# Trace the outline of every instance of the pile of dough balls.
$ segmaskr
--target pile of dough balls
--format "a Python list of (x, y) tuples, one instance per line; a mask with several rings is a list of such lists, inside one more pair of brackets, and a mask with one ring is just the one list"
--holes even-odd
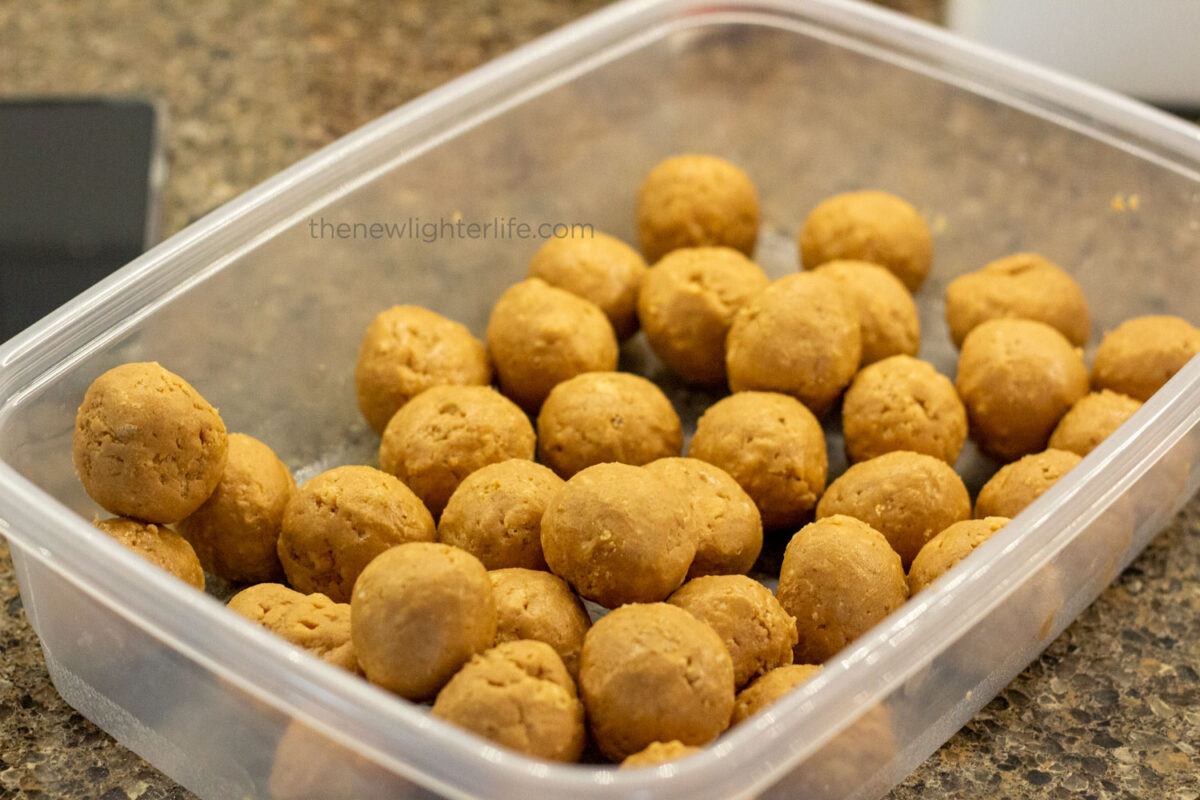
[[(1034, 252), (1009, 255), (950, 282), (944, 295), (947, 332), (960, 354), (954, 379), (919, 358), (922, 332), (914, 297), (933, 265), (933, 237), (919, 210), (901, 198), (876, 190), (843, 193), (818, 203), (798, 228), (799, 271), (772, 281), (753, 259), (760, 223), (758, 190), (744, 170), (713, 155), (680, 155), (653, 167), (636, 196), (637, 247), (602, 233), (549, 240), (532, 256), (527, 274), (496, 298), (482, 336), (430, 309), (401, 304), (380, 312), (365, 329), (353, 375), (358, 405), (367, 427), (380, 435), (377, 464), (344, 464), (301, 483), (265, 442), (227, 430), (216, 409), (183, 379), (153, 362), (119, 365), (94, 380), (78, 411), (72, 455), (85, 491), (114, 518), (94, 523), (103, 532), (198, 589), (207, 573), (235, 586), (230, 609), (310, 654), (413, 702), (430, 703), (432, 715), (527, 756), (563, 762), (602, 757), (634, 769), (688, 756), (820, 674), (820, 666), (958, 565), (1110, 436), (1200, 349), (1200, 329), (1164, 315), (1131, 320), (1102, 337), (1090, 375), (1082, 353), (1093, 326), (1083, 289), (1067, 271)], [(968, 439), (1002, 465), (974, 499), (954, 467)], [(647, 370), (661, 382), (620, 369), (623, 344), (640, 334), (663, 368)], [(670, 395), (684, 384), (709, 400), (690, 439)], [(831, 476), (824, 421), (841, 427), (849, 469)]]

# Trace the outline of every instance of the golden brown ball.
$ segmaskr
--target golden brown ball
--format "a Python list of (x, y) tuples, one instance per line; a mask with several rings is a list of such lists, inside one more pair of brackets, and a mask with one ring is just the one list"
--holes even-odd
[(1010, 521), (1007, 517), (991, 516), (985, 518), (960, 521), (948, 527), (933, 538), (923, 547), (911, 564), (908, 575), (910, 595), (917, 594), (956, 565)]
[(1105, 389), (1085, 395), (1074, 404), (1060, 420), (1051, 435), (1048, 444), (1050, 449), (1064, 450), (1085, 456), (1113, 433), (1141, 407), (1142, 403), (1128, 396)]
[(525, 638), (549, 644), (558, 654), (572, 677), (578, 676), (580, 654), (585, 636), (592, 623), (582, 603), (564, 580), (548, 572), (521, 568), (508, 568), (489, 571), (498, 617), (496, 644)]
[(1001, 468), (982, 487), (976, 500), (975, 513), (976, 518), (995, 517), (1014, 517), (1044, 493), (1083, 459), (1073, 452), (1052, 449), (1028, 455)]
[(737, 725), (771, 705), (809, 679), (820, 670), (820, 665), (808, 664), (790, 664), (774, 668), (757, 678), (737, 694), (731, 720), (731, 725)]
[(861, 364), (865, 366), (895, 355), (916, 356), (920, 345), (920, 324), (915, 302), (902, 281), (886, 268), (865, 261), (838, 260), (828, 262), (817, 268), (817, 274), (833, 279), (846, 294), (848, 303), (858, 314), (862, 344)]
[(191, 545), (181, 536), (165, 526), (126, 518), (112, 518), (95, 521), (94, 525), (106, 534), (151, 563), (198, 589), (205, 590), (205, 579), (203, 569)]
[(1111, 332), (1106, 333), (1096, 352), (1092, 376), (1092, 385), (1098, 389), (1106, 389), (1125, 394), (1139, 401), (1146, 401), (1200, 351), (1200, 330), (1181, 318), (1170, 316), (1143, 316), (1126, 321)]
[(235, 612), (327, 662), (353, 672), (359, 671), (351, 635), (351, 612), (349, 603), (335, 603), (323, 594), (317, 593), (306, 595), (277, 583), (260, 583), (242, 590), (229, 600), (228, 607)]
[(644, 749), (625, 758), (620, 765), (620, 769), (630, 769), (656, 766), (701, 752), (701, 748), (687, 745), (677, 740), (666, 742), (653, 742)]

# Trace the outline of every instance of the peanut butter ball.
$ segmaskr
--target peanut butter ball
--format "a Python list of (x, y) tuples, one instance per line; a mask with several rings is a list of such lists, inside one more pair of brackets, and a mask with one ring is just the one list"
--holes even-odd
[(534, 255), (529, 265), (528, 277), (541, 279), (551, 285), (565, 290), (595, 304), (608, 318), (619, 340), (627, 339), (638, 330), (637, 304), (639, 291), (647, 271), (647, 265), (636, 250), (614, 237), (596, 232), (591, 235), (550, 239)]
[(285, 507), (296, 487), (290, 471), (267, 445), (245, 434), (233, 433), (228, 435), (228, 455), (223, 475), (210, 497), (193, 513), (179, 522), (176, 528), (192, 545), (206, 570), (228, 581), (255, 583), (281, 580), (284, 574), (277, 550)]
[(227, 604), (230, 609), (323, 660), (353, 672), (359, 671), (351, 636), (351, 611), (349, 603), (335, 603), (326, 596), (319, 593), (304, 595), (278, 583), (260, 583), (243, 590), (232, 597)]
[(682, 744), (677, 739), (669, 742), (653, 742), (644, 749), (625, 758), (621, 763), (620, 769), (628, 769), (656, 766), (701, 752), (701, 748)]
[(817, 506), (817, 520), (839, 514), (857, 518), (882, 534), (907, 567), (927, 541), (953, 523), (971, 518), (970, 497), (961, 479), (950, 466), (938, 458), (907, 451), (894, 451), (854, 465), (831, 484)]
[(735, 315), (753, 296), (769, 285), (770, 280), (757, 264), (738, 251), (727, 247), (697, 247), (678, 249), (663, 257), (645, 277), (638, 299), (638, 315), (650, 347), (664, 364), (689, 383), (704, 385), (723, 385), (726, 381), (725, 346), (727, 333)]
[(803, 267), (810, 270), (833, 260), (859, 260), (881, 265), (897, 276), (911, 292), (919, 289), (930, 269), (932, 258), (932, 238), (925, 220), (913, 206), (896, 196), (875, 189), (840, 194), (824, 200), (815, 207), (803, 224), (798, 241)]
[(820, 666), (812, 664), (790, 664), (772, 669), (756, 679), (737, 694), (731, 720), (731, 726), (740, 723), (779, 700), (819, 671)]
[(73, 464), (86, 492), (95, 502), (113, 514), (161, 524), (175, 523), (192, 513), (212, 494), (224, 471), (227, 454), (227, 431), (218, 413), (188, 382), (154, 362), (125, 364), (106, 371), (88, 388), (76, 417), (73, 442)]
[(554, 385), (583, 372), (615, 370), (618, 358), (618, 343), (613, 329), (603, 311), (594, 304), (560, 288), (554, 287), (539, 278), (529, 278), (507, 289), (494, 306), (487, 328), (487, 345), (497, 373), (501, 390), (528, 412), (535, 413)]
[(958, 563), (1010, 521), (1007, 517), (991, 516), (980, 519), (964, 520), (947, 527), (924, 546), (913, 561), (908, 574), (910, 596), (917, 594)]
[(1095, 388), (1112, 390), (1144, 402), (1168, 381), (1193, 357), (1200, 352), (1200, 330), (1181, 318), (1170, 316), (1143, 316), (1126, 321), (1113, 331), (1106, 333), (1096, 352), (1091, 382)]
[(884, 359), (862, 369), (855, 377), (844, 397), (842, 409), (842, 424), (847, 458), (852, 463), (864, 461), (889, 452), (904, 450), (930, 455), (953, 465), (957, 460), (967, 436), (968, 427), (966, 410), (952, 382), (928, 363), (905, 355), (898, 355)]
[(824, 414), (850, 382), (859, 366), (861, 354), (861, 338), (858, 315), (834, 280), (817, 273), (800, 273), (779, 279), (753, 297), (737, 314), (730, 328), (726, 342), (726, 364), (730, 389), (735, 392), (751, 390), (774, 391), (792, 395), (818, 415)]
[(512, 567), (524, 567), (536, 570), (547, 570), (541, 547), (541, 521), (546, 508), (564, 482), (548, 468), (527, 459), (511, 459), (480, 468), (466, 477), (450, 497), (438, 523), (438, 541), (461, 548), (473, 554), (490, 570)]
[(973, 329), (964, 340), (958, 364), (956, 387), (968, 412), (971, 435), (984, 451), (1003, 461), (1010, 461), (1026, 454), (1044, 449), (1052, 431), (1066, 411), (1088, 392), (1088, 378), (1081, 354), (1056, 330), (1041, 322), (1018, 319), (997, 319), (984, 322)]
[(110, 518), (92, 523), (103, 532), (146, 560), (196, 588), (204, 591), (205, 579), (202, 567), (191, 545), (181, 536), (165, 526), (126, 518)]
[(420, 306), (402, 305), (393, 307), (377, 315), (368, 327), (361, 344), (355, 371), (355, 384), (359, 408), (368, 423), (376, 433), (382, 433), (388, 422), (399, 408), (426, 389), (439, 385), (488, 385), (491, 381), (491, 366), (484, 346), (465, 326)]
[(604, 756), (618, 762), (656, 742), (679, 741), (686, 745), (701, 746), (716, 738), (728, 725), (734, 701), (734, 676), (731, 658), (720, 636), (709, 626), (682, 609), (663, 603), (625, 605), (597, 621), (586, 637), (581, 659), (580, 686), (593, 739)]
[(1040, 453), (1031, 454), (1001, 468), (981, 489), (976, 499), (975, 514), (976, 518), (995, 517), (1014, 517), (1043, 494), (1082, 460), (1080, 456), (1071, 452), (1051, 449)]
[(917, 308), (904, 283), (886, 268), (864, 261), (838, 260), (825, 263), (817, 269), (817, 273), (835, 281), (845, 293), (849, 304), (858, 314), (862, 344), (861, 365), (869, 365), (887, 357), (901, 354), (915, 356), (920, 346), (920, 326)]
[(679, 491), (688, 500), (692, 527), (696, 540), (696, 553), (687, 576), (689, 580), (706, 575), (746, 574), (757, 560), (763, 544), (763, 528), (760, 514), (752, 499), (728, 473), (718, 467), (695, 458), (663, 458), (647, 464), (645, 468)]
[(574, 682), (554, 650), (543, 642), (519, 640), (501, 644), (473, 657), (438, 693), (431, 714), (499, 744), (530, 756), (564, 762), (579, 760), (586, 740), (583, 705), (578, 698)]
[(744, 575), (718, 575), (691, 579), (668, 598), (667, 603), (680, 607), (711, 626), (724, 641), (733, 662), (735, 687), (741, 688), (754, 678), (779, 666), (791, 664), (797, 639), (796, 622), (782, 607), (768, 588)]
[(1088, 454), (1113, 433), (1141, 407), (1142, 403), (1128, 396), (1106, 389), (1086, 395), (1077, 401), (1060, 420), (1051, 435), (1048, 443), (1050, 449), (1065, 450), (1084, 456)]
[(1019, 253), (989, 263), (980, 270), (960, 276), (948, 285), (946, 291), (946, 317), (954, 344), (960, 347), (969, 332), (984, 321), (1002, 318), (1019, 318), (1040, 321), (1056, 329), (1074, 345), (1082, 348), (1090, 336), (1090, 316), (1083, 290), (1071, 276), (1055, 264), (1035, 253)]
[(687, 500), (676, 490), (644, 468), (610, 462), (586, 468), (570, 478), (553, 499), (542, 520), (542, 543), (545, 559), (552, 572), (567, 580), (582, 596), (610, 609), (624, 604), (662, 600), (682, 584), (695, 553), (695, 539), (689, 527)]
[(532, 460), (535, 450), (535, 435), (532, 425), (520, 408), (490, 387), (470, 386), (438, 386), (421, 393), (393, 416), (383, 434), (379, 457), (381, 470), (396, 476), (416, 494), (435, 517), (440, 516), (450, 497), (466, 477), (482, 467), (515, 458)]
[(900, 558), (881, 533), (863, 521), (845, 515), (833, 515), (810, 523), (793, 536), (785, 551), (777, 593), (780, 603), (797, 621), (798, 643), (794, 651), (795, 662), (803, 664), (822, 664), (903, 604), (908, 596), (906, 577)]
[(438, 543), (414, 542), (400, 545), (381, 553), (364, 569), (355, 584), (351, 604), (351, 634), (359, 662), (368, 680), (414, 702), (432, 698), (473, 655), (491, 647), (496, 637), (497, 614), (488, 573), (479, 560), (460, 549)]
[(432, 517), (416, 496), (394, 476), (366, 466), (342, 466), (317, 475), (293, 493), (285, 508), (278, 546), (278, 554), (290, 584), (302, 593), (323, 593), (336, 602), (347, 602), (359, 573), (378, 555), (391, 547), (408, 542), (432, 542), (437, 536)]
[(591, 372), (576, 376), (556, 385), (543, 404), (537, 420), (538, 452), (540, 459), (563, 478), (568, 478), (587, 467), (604, 462), (618, 462), (640, 466), (659, 458), (679, 455), (684, 442), (680, 419), (666, 395), (654, 384), (641, 376), (620, 372)]
[(740, 392), (716, 402), (701, 417), (689, 447), (689, 456), (717, 466), (733, 477), (758, 507), (764, 528), (771, 529), (795, 527), (809, 517), (825, 487), (828, 465), (824, 433), (818, 421), (804, 405), (788, 395), (764, 392)]
[(519, 568), (509, 568), (489, 571), (498, 617), (496, 644), (522, 639), (534, 640), (546, 643), (554, 649), (571, 675), (577, 678), (579, 667), (579, 659), (585, 635), (591, 626), (591, 621), (583, 605), (564, 580), (548, 572)]
[(637, 224), (641, 248), (646, 260), (652, 264), (668, 253), (679, 248), (703, 246), (726, 246), (751, 256), (756, 242), (759, 220), (759, 204), (755, 186), (747, 174), (729, 162), (709, 155), (681, 155), (664, 160), (649, 173), (640, 187), (637, 202)]

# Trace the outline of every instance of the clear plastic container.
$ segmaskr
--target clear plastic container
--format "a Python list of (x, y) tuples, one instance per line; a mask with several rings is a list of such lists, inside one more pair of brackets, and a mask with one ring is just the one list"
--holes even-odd
[[(1003, 57), (882, 11), (828, 0), (799, 3), (628, 2), (595, 14), (386, 115), (193, 225), (0, 349), (0, 512), (29, 618), (41, 638), (51, 676), (67, 702), (203, 798), (606, 798), (878, 797), (957, 730), (1086, 606), (1197, 488), (1200, 474), (1200, 360), (1187, 366), (1108, 442), (953, 573), (862, 637), (803, 688), (685, 762), (631, 773), (597, 765), (561, 766), (527, 759), (433, 720), (422, 710), (301, 653), (131, 555), (86, 523), (95, 511), (72, 472), (70, 444), (74, 411), (89, 381), (116, 363), (153, 358), (186, 376), (218, 407), (229, 427), (269, 441), (303, 478), (336, 463), (372, 461), (376, 444), (355, 409), (352, 372), (360, 335), (375, 312), (397, 301), (425, 304), (481, 330), (493, 298), (520, 275), (536, 241), (320, 240), (309, 223), (449, 218), (584, 221), (631, 239), (634, 192), (644, 172), (666, 154), (701, 150), (743, 165), (760, 186), (765, 222), (758, 257), (772, 275), (795, 270), (794, 232), (811, 206), (833, 191), (875, 185), (912, 199), (937, 229), (935, 274), (919, 296), (925, 340), (922, 355), (953, 375), (954, 354), (941, 319), (942, 288), (954, 276), (1017, 249), (1037, 249), (1079, 276), (1094, 311), (1093, 339), (1125, 318), (1154, 311), (1196, 317), (1200, 307), (1200, 137), (1196, 129), (1122, 98)], [(990, 465), (969, 453), (961, 464), (976, 487)], [(654, 374), (653, 362), (633, 346), (625, 362)], [(676, 394), (692, 421), (705, 398)]]

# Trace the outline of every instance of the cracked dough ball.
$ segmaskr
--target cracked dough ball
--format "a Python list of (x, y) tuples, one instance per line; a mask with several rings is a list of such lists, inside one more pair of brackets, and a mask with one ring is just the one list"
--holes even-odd
[(1041, 322), (1017, 319), (995, 319), (980, 324), (966, 336), (959, 359), (956, 386), (968, 413), (971, 435), (985, 452), (1007, 462), (1044, 449), (1051, 433), (1061, 418), (1074, 403), (1088, 393), (1088, 377), (1081, 353), (1056, 330)]
[(1090, 336), (1090, 316), (1083, 290), (1071, 276), (1049, 260), (1035, 253), (1020, 253), (991, 262), (980, 270), (957, 277), (946, 288), (946, 317), (955, 346), (961, 347), (966, 335), (983, 321), (1000, 318), (1020, 318), (1040, 321), (1056, 329), (1074, 345), (1082, 348)]
[(733, 662), (735, 687), (740, 688), (758, 676), (780, 666), (791, 664), (797, 639), (796, 620), (784, 610), (770, 590), (758, 582), (743, 575), (721, 575), (696, 578), (687, 582), (667, 599), (668, 603), (679, 607), (711, 626), (724, 641)]
[(982, 519), (964, 520), (947, 527), (924, 546), (913, 561), (908, 574), (910, 595), (917, 594), (956, 565), (1010, 521), (1007, 517), (990, 516)]
[(687, 745), (677, 740), (666, 742), (653, 742), (644, 749), (625, 758), (621, 763), (620, 768), (627, 769), (656, 766), (701, 752), (701, 748)]
[(865, 190), (836, 195), (821, 202), (813, 210), (803, 224), (798, 241), (804, 268), (812, 269), (833, 260), (859, 260), (881, 265), (897, 276), (911, 292), (919, 288), (930, 270), (932, 259), (932, 238), (925, 220), (913, 206), (896, 196), (878, 190)]
[(347, 602), (359, 573), (379, 554), (396, 545), (414, 541), (432, 542), (437, 536), (432, 517), (416, 496), (395, 477), (367, 466), (342, 466), (317, 475), (294, 492), (285, 509), (278, 546), (278, 554), (290, 584), (303, 593), (323, 593), (336, 602)]
[(686, 745), (701, 746), (716, 738), (728, 725), (734, 701), (733, 665), (729, 654), (719, 635), (709, 626), (682, 609), (663, 603), (625, 605), (599, 620), (586, 636), (581, 661), (580, 686), (593, 739), (604, 756), (618, 762), (653, 743), (677, 740)]
[(777, 701), (814, 675), (820, 669), (820, 665), (808, 664), (790, 664), (777, 667), (758, 677), (736, 695), (731, 721), (731, 726), (739, 724)]
[(592, 236), (549, 239), (536, 253), (529, 264), (528, 277), (541, 279), (551, 285), (565, 290), (595, 304), (608, 318), (619, 340), (627, 339), (638, 331), (637, 303), (639, 291), (647, 271), (647, 266), (637, 251), (617, 238), (596, 232)]
[(490, 570), (512, 567), (523, 567), (535, 570), (547, 570), (541, 547), (541, 524), (545, 509), (564, 482), (551, 469), (529, 460), (516, 458), (485, 466), (471, 473), (457, 487), (447, 503), (438, 523), (438, 541), (461, 548), (475, 556)]
[(1143, 316), (1126, 321), (1113, 331), (1106, 333), (1096, 352), (1091, 382), (1095, 388), (1119, 392), (1144, 402), (1167, 382), (1193, 357), (1200, 352), (1200, 330), (1181, 318), (1170, 316)]
[(467, 552), (441, 543), (415, 542), (396, 546), (380, 554), (364, 569), (355, 584), (351, 604), (351, 634), (360, 665), (368, 680), (411, 701), (431, 699), (473, 655), (493, 646), (497, 628), (497, 614), (490, 581), (484, 566)]
[(235, 612), (327, 662), (356, 673), (360, 672), (351, 637), (351, 612), (349, 603), (335, 603), (320, 592), (306, 595), (277, 583), (260, 583), (242, 590), (229, 600), (228, 607)]
[(291, 473), (270, 447), (246, 434), (234, 433), (228, 435), (228, 455), (222, 478), (204, 504), (177, 524), (177, 529), (192, 545), (206, 570), (231, 582), (258, 583), (281, 580), (284, 574), (277, 550), (285, 507), (296, 487)]
[(612, 462), (588, 467), (570, 478), (552, 501), (543, 518), (542, 541), (544, 554), (551, 571), (567, 580), (584, 597), (610, 609), (624, 604), (662, 600), (682, 584), (695, 554), (695, 540), (690, 529), (686, 497), (644, 468)]
[(794, 651), (795, 662), (805, 664), (822, 664), (906, 602), (908, 587), (901, 559), (882, 534), (866, 523), (849, 516), (835, 515), (810, 523), (793, 536), (785, 551), (777, 593), (780, 604), (797, 619), (798, 643)]
[(465, 326), (422, 307), (403, 305), (393, 307), (377, 315), (368, 327), (361, 345), (355, 371), (355, 384), (359, 408), (373, 430), (381, 434), (395, 412), (411, 399), (430, 387), (440, 385), (486, 385), (491, 383), (491, 366), (484, 346)]
[(501, 644), (473, 657), (438, 693), (431, 714), (499, 744), (530, 756), (564, 762), (576, 762), (581, 755), (586, 739), (583, 706), (578, 698), (574, 682), (554, 650), (543, 642), (520, 640)]
[(884, 359), (862, 369), (855, 377), (845, 395), (842, 408), (842, 423), (847, 458), (852, 463), (868, 460), (888, 452), (906, 450), (936, 457), (952, 465), (956, 462), (967, 436), (968, 427), (966, 410), (952, 382), (929, 363), (904, 355)]
[(763, 392), (740, 392), (716, 402), (701, 416), (689, 448), (689, 456), (717, 466), (733, 477), (758, 507), (764, 528), (771, 529), (795, 527), (808, 518), (825, 488), (828, 466), (824, 432), (813, 414), (800, 402), (786, 395)]
[(638, 300), (638, 314), (649, 345), (663, 363), (689, 383), (705, 385), (723, 385), (726, 381), (725, 347), (726, 337), (735, 315), (752, 297), (769, 285), (770, 280), (758, 265), (736, 250), (726, 247), (680, 248), (663, 257), (646, 276)]
[(975, 514), (976, 518), (995, 517), (1012, 518), (1042, 495), (1069, 471), (1079, 464), (1082, 459), (1079, 455), (1066, 451), (1050, 449), (1040, 453), (1031, 454), (1001, 468), (982, 487), (976, 499)]
[(730, 328), (726, 342), (726, 364), (730, 389), (735, 392), (751, 390), (776, 391), (794, 396), (819, 416), (829, 408), (850, 382), (859, 366), (861, 354), (861, 337), (858, 313), (847, 301), (843, 291), (834, 280), (818, 273), (800, 273), (779, 279), (753, 297), (737, 314)]
[(816, 273), (832, 279), (842, 288), (851, 307), (857, 311), (862, 342), (861, 365), (868, 365), (894, 355), (916, 356), (920, 343), (920, 326), (917, 308), (908, 290), (900, 279), (884, 267), (864, 261), (838, 260), (825, 263), (816, 269)]
[(450, 497), (466, 477), (484, 466), (515, 458), (532, 460), (535, 452), (535, 433), (527, 417), (515, 404), (490, 387), (474, 386), (439, 386), (427, 390), (412, 400), (393, 416), (383, 434), (379, 457), (381, 469), (399, 478), (418, 496), (435, 517), (440, 516)]
[(748, 255), (753, 254), (759, 223), (759, 206), (756, 188), (746, 173), (727, 161), (709, 155), (681, 155), (659, 162), (643, 181), (637, 198), (637, 223), (640, 244), (647, 261), (652, 264), (668, 253), (679, 248), (703, 246), (727, 246)]
[(548, 572), (519, 568), (509, 568), (489, 571), (498, 615), (496, 644), (522, 639), (534, 640), (546, 643), (555, 650), (572, 677), (578, 676), (580, 654), (585, 636), (592, 623), (582, 603), (563, 579)]
[(205, 590), (205, 579), (203, 569), (191, 545), (178, 534), (164, 526), (126, 518), (113, 518), (95, 521), (94, 525), (106, 534), (148, 561), (198, 589)]
[(492, 311), (487, 328), (487, 345), (495, 366), (501, 390), (528, 412), (535, 413), (553, 387), (562, 381), (584, 372), (616, 370), (618, 356), (618, 342), (612, 326), (601, 309), (590, 302), (537, 278), (529, 278), (507, 289), (498, 300)]
[(640, 466), (659, 458), (680, 455), (683, 442), (683, 433), (680, 419), (669, 399), (656, 385), (641, 376), (622, 372), (590, 372), (573, 377), (555, 386), (543, 404), (537, 420), (538, 456), (562, 478), (569, 478), (584, 468), (600, 463), (617, 462)]
[(1088, 454), (1113, 433), (1141, 407), (1142, 403), (1128, 396), (1105, 389), (1085, 395), (1074, 404), (1060, 420), (1051, 435), (1048, 444), (1050, 449), (1065, 450), (1084, 456)]
[(227, 453), (227, 431), (218, 413), (186, 380), (155, 363), (127, 363), (104, 372), (88, 388), (76, 417), (73, 442), (74, 467), (89, 497), (112, 514), (163, 524), (174, 523), (194, 512), (212, 493), (224, 471)]

